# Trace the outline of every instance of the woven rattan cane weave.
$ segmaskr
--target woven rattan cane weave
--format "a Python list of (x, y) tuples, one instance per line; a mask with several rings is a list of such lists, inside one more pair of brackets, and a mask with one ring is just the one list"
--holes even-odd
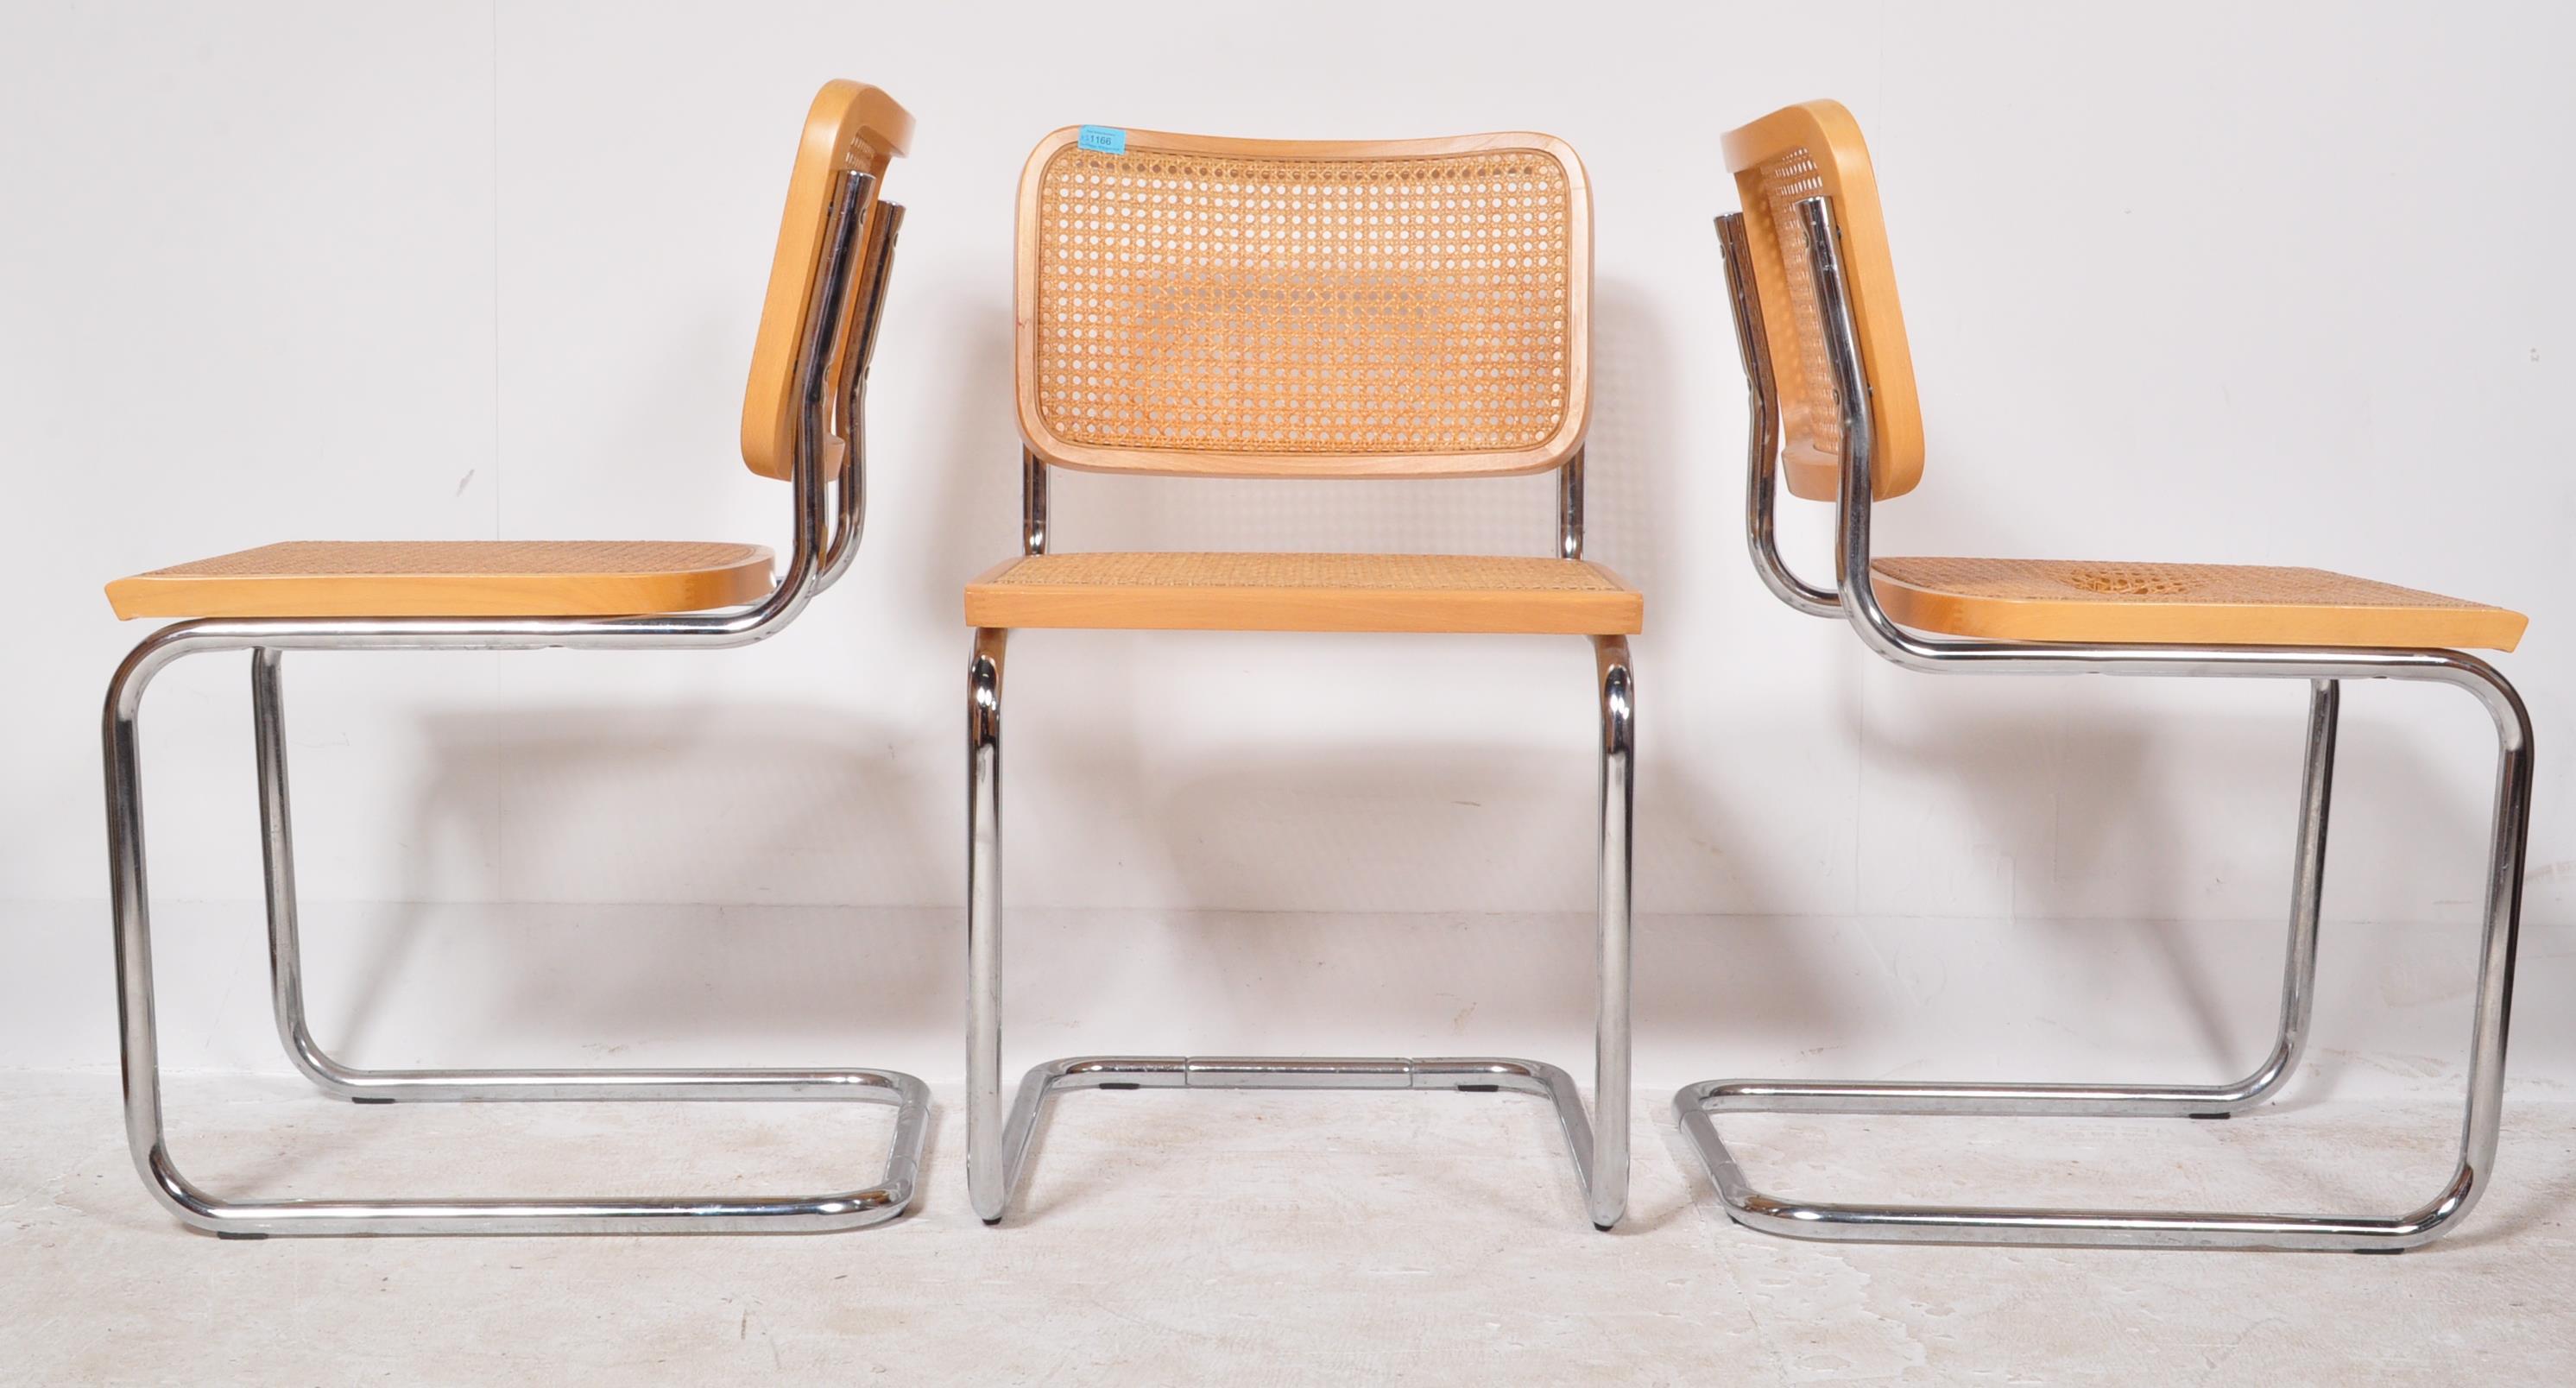
[(1125, 130), (1119, 153), (1085, 148), (1072, 128), (1046, 138), (1031, 157), (1021, 187), (1018, 393), (1024, 434), (1043, 459), (1066, 467), (1227, 475), (1463, 475), (1540, 471), (1562, 462), (1580, 442), (1588, 404), (1589, 197), (1580, 163), (1560, 140), (1530, 133), (1365, 144), (1236, 140)]
[(1783, 109), (1724, 136), (1723, 148), (1736, 179), (1755, 283), (1763, 305), (1770, 357), (1775, 364), (1783, 481), (1800, 498), (1829, 501), (1836, 496), (1841, 438), (1822, 324), (1807, 273), (1808, 249), (1794, 206), (1803, 198), (1831, 197), (1844, 214), (1844, 238), (1863, 353), (1871, 374), (1875, 497), (1883, 500), (1912, 491), (1924, 467), (1924, 442), (1911, 359), (1874, 177), (1856, 121), (1836, 102), (1811, 102)]
[(2517, 612), (2322, 570), (2265, 566), (1907, 557), (1875, 560), (1876, 591), (1888, 614), (1901, 624), (1921, 630), (1993, 640), (2015, 640), (2514, 649), (2528, 621)]

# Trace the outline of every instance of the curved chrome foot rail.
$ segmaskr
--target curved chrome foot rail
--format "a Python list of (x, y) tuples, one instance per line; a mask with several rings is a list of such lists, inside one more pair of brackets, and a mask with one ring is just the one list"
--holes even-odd
[(1710, 1115), (1721, 1112), (1992, 1115), (2000, 1113), (2127, 1114), (2154, 1110), (2127, 1106), (2161, 1097), (2149, 1087), (2026, 1086), (1710, 1081), (1684, 1087), (1673, 1102), (1683, 1130), (1703, 1160), (1732, 1219), (1762, 1232), (1819, 1240), (2034, 1245), (2398, 1252), (2433, 1240), (2465, 1216), (2483, 1189), (2486, 1174), (2463, 1161), (2440, 1194), (2415, 1211), (2389, 1218), (2181, 1211), (1874, 1205), (1788, 1200), (1755, 1190), (1721, 1139)]
[(395, 1102), (363, 1091), (381, 1088), (396, 1091), (403, 1102), (509, 1100), (693, 1100), (838, 1101), (896, 1105), (899, 1111), (890, 1149), (877, 1181), (861, 1188), (820, 1194), (759, 1197), (716, 1195), (472, 1199), (228, 1200), (205, 1193), (177, 1170), (157, 1132), (137, 1163), (155, 1197), (189, 1227), (231, 1238), (282, 1236), (777, 1233), (838, 1231), (880, 1223), (902, 1215), (914, 1197), (931, 1107), (925, 1085), (909, 1075), (879, 1071), (715, 1070), (491, 1071), (340, 1072), (366, 1079), (351, 1096), (361, 1102)]
[(1206, 1089), (1221, 1090), (1426, 1090), (1523, 1093), (1546, 1098), (1555, 1110), (1587, 1209), (1595, 1204), (1594, 1127), (1570, 1074), (1558, 1066), (1522, 1059), (1491, 1057), (1270, 1057), (1094, 1056), (1057, 1059), (1032, 1067), (1018, 1089), (1000, 1143), (1001, 1170), (989, 1207), (977, 1206), (987, 1224), (999, 1222), (1023, 1178), (1038, 1123), (1057, 1092), (1068, 1090)]
[[(2474, 686), (2492, 691), (2501, 739), (2487, 902), (2460, 1159), (2440, 1193), (2417, 1209), (2389, 1217), (1987, 1207), (1941, 1207), (1790, 1201), (1755, 1190), (1717, 1132), (1711, 1115), (1728, 1111), (1852, 1115), (2226, 1117), (2263, 1103), (2294, 1074), (2310, 1027), (2340, 693), (2337, 679), (2313, 678), (2289, 939), (2276, 1042), (2265, 1061), (2237, 1083), (2222, 1085), (2117, 1085), (1731, 1080), (1694, 1083), (1675, 1094), (1675, 1111), (1734, 1220), (1765, 1232), (1815, 1239), (1957, 1243), (2397, 1252), (2437, 1239), (2470, 1211), (2489, 1180), (2497, 1144), (2530, 779), (2528, 716), (2500, 678)], [(2453, 656), (2473, 673), (2486, 668)]]

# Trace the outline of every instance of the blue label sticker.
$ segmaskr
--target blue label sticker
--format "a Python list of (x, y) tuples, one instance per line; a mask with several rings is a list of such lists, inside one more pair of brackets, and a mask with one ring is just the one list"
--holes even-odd
[(1126, 153), (1127, 133), (1124, 129), (1091, 125), (1080, 126), (1078, 141), (1079, 147), (1084, 150), (1119, 155)]

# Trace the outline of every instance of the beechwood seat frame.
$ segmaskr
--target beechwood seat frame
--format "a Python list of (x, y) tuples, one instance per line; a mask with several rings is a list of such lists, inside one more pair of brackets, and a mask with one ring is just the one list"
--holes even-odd
[[(1136, 142), (1218, 154), (1376, 157), (1388, 151), (1433, 155), (1531, 145), (1559, 157), (1580, 197), (1573, 203), (1569, 404), (1552, 441), (1522, 450), (1443, 459), (1133, 450), (1083, 447), (1055, 435), (1043, 420), (1031, 381), (1036, 332), (1034, 202), (1046, 159), (1075, 138), (1069, 129), (1041, 143), (1023, 183), (1019, 317), (1022, 432), (1022, 553), (966, 590), (972, 638), (967, 682), (969, 1038), (967, 1060), (967, 1168), (973, 1208), (988, 1225), (1006, 1216), (1049, 1101), (1063, 1090), (1161, 1088), (1519, 1092), (1547, 1099), (1559, 1121), (1586, 1212), (1597, 1228), (1610, 1229), (1625, 1213), (1629, 1173), (1631, 845), (1633, 810), (1634, 684), (1626, 638), (1643, 621), (1640, 598), (1583, 558), (1584, 301), (1589, 288), (1588, 195), (1581, 194), (1581, 167), (1560, 141), (1524, 134), (1376, 143), (1240, 141), (1125, 131)], [(1571, 1075), (1551, 1063), (1505, 1057), (1087, 1056), (1044, 1061), (1028, 1070), (1005, 1114), (1002, 1060), (1002, 688), (1009, 627), (979, 619), (1006, 610), (992, 582), (1025, 558), (1049, 554), (1048, 472), (1053, 467), (1189, 475), (1462, 475), (1556, 471), (1558, 483), (1557, 561), (1606, 576), (1628, 606), (1612, 616), (1523, 605), (1520, 619), (1410, 602), (1406, 595), (1340, 593), (1329, 600), (1278, 588), (1167, 601), (1130, 591), (1083, 617), (1026, 622), (1037, 627), (1417, 632), (1470, 631), (1586, 635), (1593, 646), (1599, 721), (1598, 919), (1595, 1087), (1589, 1115)]]
[[(1776, 546), (1773, 513), (1782, 444), (1782, 400), (1744, 213), (1717, 218), (1750, 405), (1746, 532), (1757, 574), (1782, 602), (1805, 615), (1846, 620), (1866, 647), (1906, 670), (1937, 674), (2102, 675), (2306, 680), (2310, 688), (2305, 765), (2278, 1033), (2269, 1055), (2242, 1079), (2226, 1084), (2054, 1084), (1717, 1080), (1687, 1085), (1674, 1096), (1676, 1114), (1733, 1219), (1761, 1231), (1806, 1238), (1952, 1243), (2399, 1251), (2428, 1242), (2459, 1224), (2488, 1186), (2496, 1153), (2532, 776), (2532, 723), (2514, 687), (2486, 661), (2455, 650), (2309, 646), (2103, 644), (1948, 639), (1916, 633), (1893, 622), (1872, 587), (1872, 504), (1889, 492), (1879, 483), (1872, 368), (1855, 308), (1852, 252), (1838, 199), (1819, 195), (1795, 202), (1807, 249), (1805, 271), (1830, 368), (1833, 412), (1840, 425), (1834, 588), (1815, 587), (1790, 570)], [(2499, 744), (2464, 1121), (2455, 1171), (2422, 1205), (2386, 1216), (1857, 1204), (1781, 1198), (1755, 1189), (1718, 1134), (1713, 1115), (1730, 1112), (1920, 1115), (2050, 1115), (2224, 1117), (2259, 1106), (2292, 1076), (2308, 1039), (2341, 683), (2350, 679), (2420, 680), (2462, 689), (2493, 719)]]
[[(719, 610), (629, 616), (224, 618), (177, 621), (144, 638), (113, 675), (105, 705), (104, 753), (127, 1140), (149, 1191), (186, 1226), (232, 1238), (311, 1235), (802, 1232), (861, 1227), (897, 1217), (912, 1203), (930, 1111), (927, 1087), (911, 1075), (876, 1069), (361, 1069), (336, 1060), (315, 1041), (307, 1022), (297, 918), (281, 677), (284, 652), (342, 650), (714, 649), (747, 645), (777, 634), (848, 570), (864, 519), (863, 393), (902, 207), (876, 198), (879, 171), (909, 136), (910, 118), (875, 88), (834, 81), (815, 99), (779, 260), (804, 259), (774, 280), (762, 339), (776, 369), (755, 361), (745, 460), (792, 485), (793, 537), (784, 574), (758, 601)], [(185, 655), (249, 650), (276, 1030), (292, 1063), (327, 1094), (362, 1104), (506, 1100), (699, 1100), (848, 1101), (893, 1105), (898, 1112), (883, 1169), (868, 1185), (820, 1194), (770, 1197), (713, 1195), (482, 1199), (225, 1199), (184, 1177), (166, 1149), (160, 1091), (137, 731), (143, 695), (157, 673)]]

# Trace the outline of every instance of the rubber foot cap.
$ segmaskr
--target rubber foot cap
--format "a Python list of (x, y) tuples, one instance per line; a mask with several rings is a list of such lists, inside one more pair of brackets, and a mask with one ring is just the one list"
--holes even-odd
[(2350, 1250), (2355, 1253), (2364, 1255), (2393, 1256), (2405, 1253), (2407, 1249), (2400, 1247), (2390, 1247), (2388, 1248), (2365, 1248)]
[(350, 1101), (354, 1104), (365, 1105), (390, 1105), (397, 1101), (388, 1097), (364, 1096), (353, 1096)]
[(997, 1216), (995, 1217), (983, 1219), (982, 1222), (986, 1227), (992, 1227), (1001, 1223), (1001, 1217)]
[(1612, 1232), (1614, 1225), (1597, 1223), (1593, 1226), (1599, 1231), (1605, 1233)]
[(2200, 1121), (2224, 1121), (2232, 1118), (2233, 1113), (2221, 1111), (2223, 1112), (2195, 1113), (2188, 1116), (2193, 1119)]
[(249, 1241), (266, 1240), (270, 1235), (260, 1232), (232, 1231), (218, 1230), (215, 1237), (224, 1240)]

